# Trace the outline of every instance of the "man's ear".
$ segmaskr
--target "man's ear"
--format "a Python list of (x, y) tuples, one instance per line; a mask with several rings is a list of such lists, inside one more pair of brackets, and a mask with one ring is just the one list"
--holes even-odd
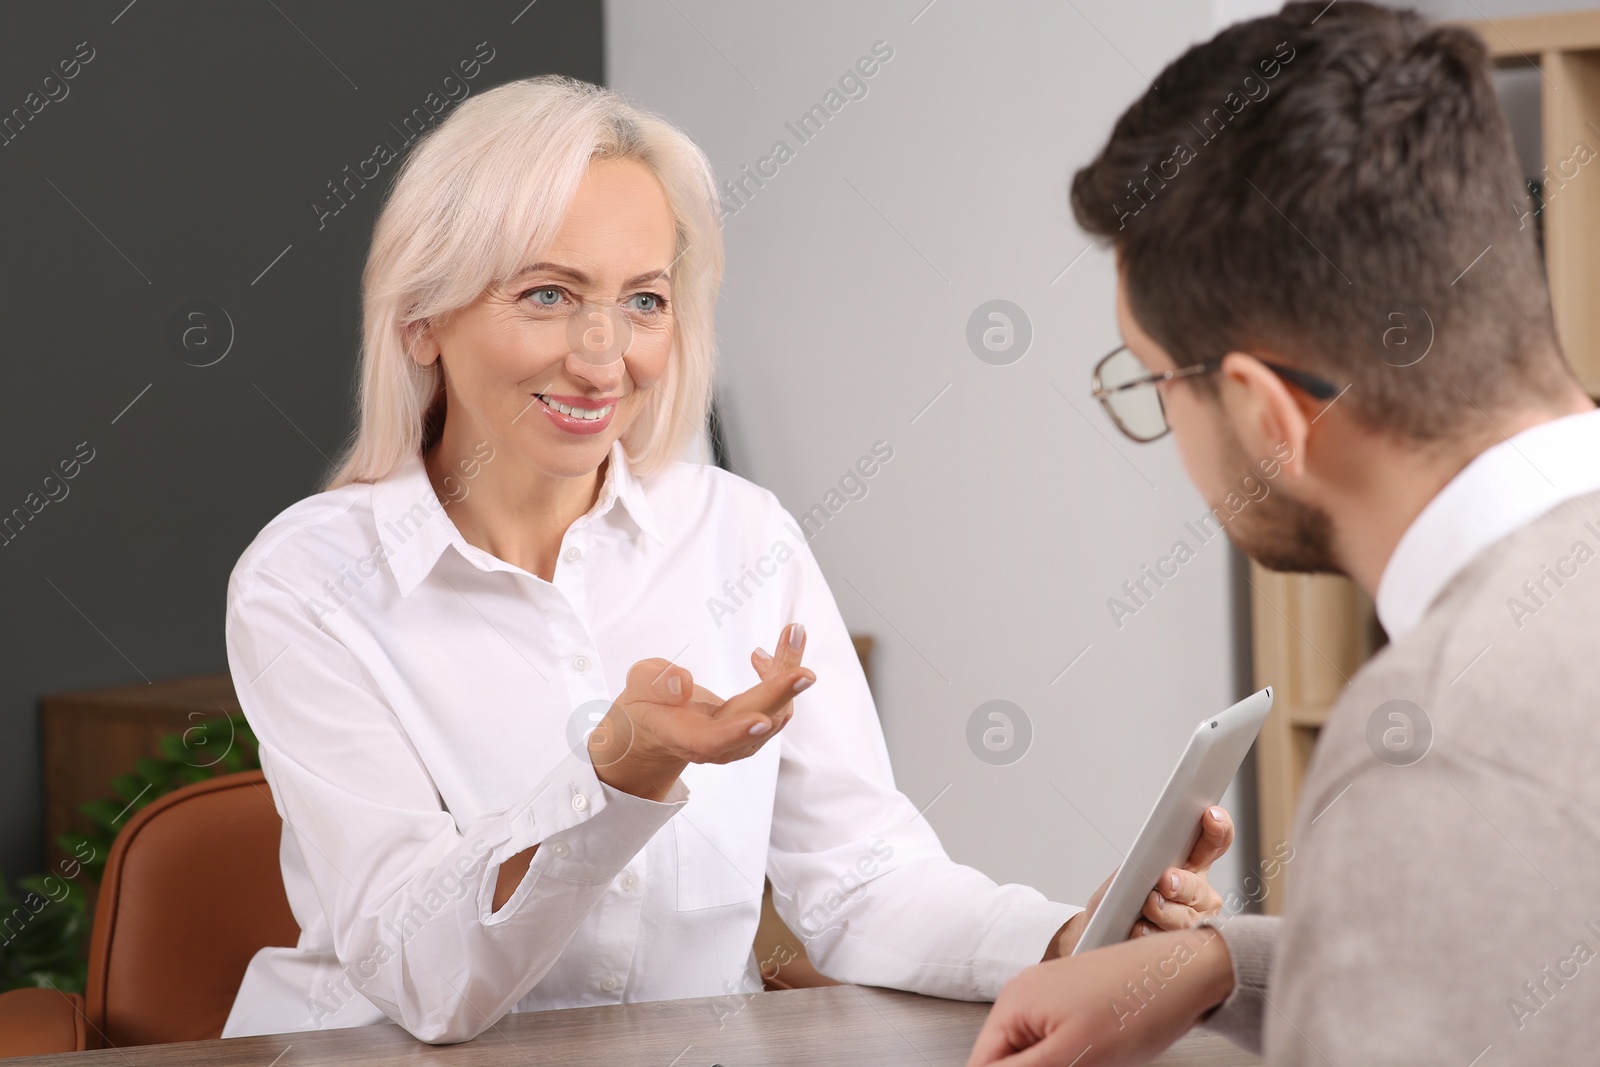
[(1233, 352), (1225, 356), (1220, 369), (1222, 402), (1230, 417), (1241, 443), (1252, 462), (1269, 459), (1275, 460), (1290, 477), (1297, 479), (1305, 474), (1304, 455), (1311, 424), (1322, 408), (1319, 404), (1291, 387), (1257, 358), (1248, 354)]

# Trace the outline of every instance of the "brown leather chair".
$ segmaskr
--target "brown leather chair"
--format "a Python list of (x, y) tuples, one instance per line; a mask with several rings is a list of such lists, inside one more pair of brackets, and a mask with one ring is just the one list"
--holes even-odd
[(261, 947), (296, 945), (300, 932), (286, 899), (278, 860), (282, 824), (261, 771), (215, 777), (163, 796), (135, 814), (115, 840), (107, 860), (91, 934), (86, 995), (64, 994), (48, 989), (23, 989), (0, 994), (0, 1057), (219, 1038), (249, 960)]

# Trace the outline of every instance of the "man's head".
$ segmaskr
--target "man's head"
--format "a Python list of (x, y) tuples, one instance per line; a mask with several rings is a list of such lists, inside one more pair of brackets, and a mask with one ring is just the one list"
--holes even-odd
[[(1105, 149), (1072, 181), (1072, 205), (1082, 228), (1113, 243), (1119, 266), (1118, 315), (1128, 347), (1154, 372), (1225, 358), (1219, 371), (1158, 386), (1188, 471), (1213, 507), (1256, 461), (1292, 449), (1278, 492), (1239, 514), (1227, 529), (1239, 546), (1269, 566), (1291, 570), (1347, 570), (1335, 538), (1337, 497), (1323, 488), (1368, 473), (1351, 466), (1376, 443), (1461, 466), (1510, 425), (1530, 411), (1567, 411), (1581, 395), (1558, 345), (1521, 173), (1480, 40), (1464, 29), (1430, 25), (1415, 15), (1348, 0), (1330, 6), (1320, 0), (1231, 27), (1173, 62), (1119, 120)], [(1268, 362), (1308, 372), (1344, 390), (1330, 404), (1272, 371)]]

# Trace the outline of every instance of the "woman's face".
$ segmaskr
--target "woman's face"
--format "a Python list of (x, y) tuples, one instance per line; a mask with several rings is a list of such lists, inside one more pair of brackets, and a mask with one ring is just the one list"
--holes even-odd
[(508, 285), (490, 288), (473, 303), (425, 331), (416, 351), (424, 363), (438, 352), (447, 388), (446, 442), (489, 441), (532, 466), (557, 477), (579, 477), (594, 472), (639, 413), (650, 390), (665, 374), (674, 338), (669, 272), (675, 257), (675, 225), (665, 192), (649, 168), (634, 160), (594, 161), (578, 188), (554, 243)]

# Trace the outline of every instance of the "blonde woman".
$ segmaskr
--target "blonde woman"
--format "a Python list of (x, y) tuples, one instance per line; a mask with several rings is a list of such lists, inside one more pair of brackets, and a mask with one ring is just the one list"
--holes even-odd
[[(953, 863), (893, 779), (875, 709), (841, 617), (806, 543), (771, 493), (715, 468), (679, 461), (704, 422), (712, 387), (713, 307), (723, 259), (711, 169), (684, 134), (603, 89), (557, 78), (509, 83), (466, 102), (412, 150), (378, 220), (363, 281), (364, 323), (358, 430), (324, 491), (288, 507), (248, 547), (231, 576), (226, 617), (229, 663), (285, 828), (281, 852), (285, 889), (303, 932), (296, 948), (264, 948), (250, 963), (223, 1036), (396, 1022), (425, 1042), (468, 1040), (509, 1011), (726, 994), (762, 988), (752, 945), (766, 875), (779, 912), (828, 976), (955, 998), (992, 999), (1010, 976), (1075, 944), (1083, 911)], [(1190, 866), (1148, 911), (1157, 927), (1187, 925), (1220, 906), (1204, 870), (1232, 837), (1225, 814), (1213, 814)], [(707, 601), (759, 559), (769, 573), (731, 614), (707, 612)]]

